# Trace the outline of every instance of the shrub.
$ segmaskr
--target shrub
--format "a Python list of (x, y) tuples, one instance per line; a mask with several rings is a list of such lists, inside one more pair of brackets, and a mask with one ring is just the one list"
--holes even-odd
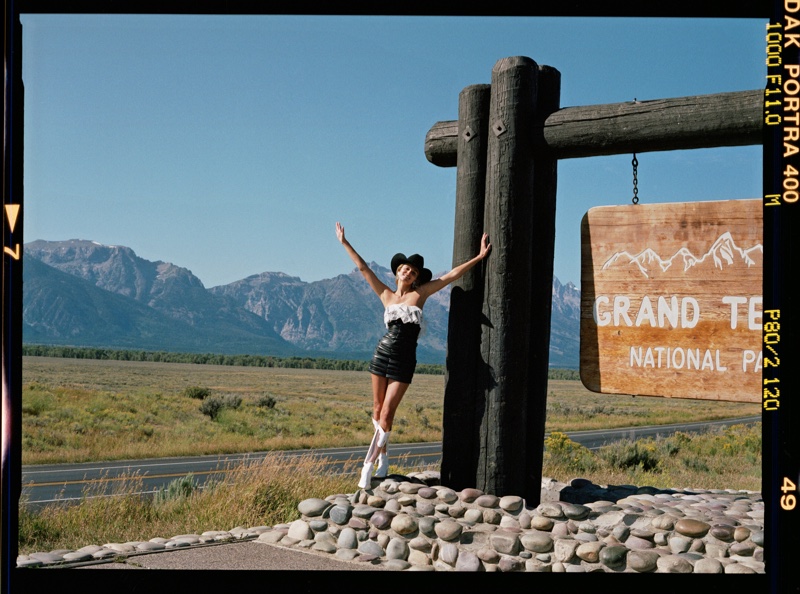
[(234, 394), (227, 394), (221, 397), (219, 396), (210, 396), (204, 399), (200, 407), (200, 411), (204, 414), (208, 416), (214, 421), (217, 417), (223, 408), (232, 409), (236, 409), (240, 407), (243, 399), (239, 396)]
[(241, 406), (242, 402), (242, 398), (236, 394), (227, 394), (222, 397), (223, 408), (237, 409)]
[(661, 443), (660, 448), (663, 453), (670, 457), (675, 456), (680, 452), (681, 448), (678, 442), (671, 439), (666, 439)]
[(277, 403), (274, 397), (268, 394), (264, 394), (259, 397), (256, 401), (256, 406), (263, 408), (273, 409)]
[(165, 501), (184, 498), (188, 498), (198, 487), (197, 483), (191, 473), (184, 477), (173, 480), (164, 488), (156, 491), (155, 496), (156, 503), (161, 503)]
[(183, 395), (190, 398), (203, 400), (210, 395), (210, 389), (202, 387), (195, 386), (191, 386), (183, 389)]
[(634, 442), (628, 440), (618, 442), (602, 449), (602, 458), (613, 468), (624, 469), (639, 468), (645, 471), (651, 471), (656, 470), (660, 462), (660, 457), (655, 443), (651, 440), (641, 440)]
[(22, 404), (22, 413), (25, 415), (38, 416), (46, 412), (50, 407), (50, 399), (47, 394), (40, 392), (33, 392), (29, 391), (23, 395)]
[(204, 399), (200, 407), (200, 411), (205, 415), (209, 416), (212, 420), (216, 419), (219, 413), (224, 406), (223, 400), (216, 396), (211, 396)]
[(708, 465), (700, 459), (696, 458), (682, 458), (681, 461), (684, 467), (689, 470), (695, 472), (706, 473), (711, 471)]
[(597, 460), (589, 449), (573, 441), (564, 432), (553, 432), (545, 438), (545, 455), (549, 463), (573, 472), (585, 472), (593, 470), (597, 467)]

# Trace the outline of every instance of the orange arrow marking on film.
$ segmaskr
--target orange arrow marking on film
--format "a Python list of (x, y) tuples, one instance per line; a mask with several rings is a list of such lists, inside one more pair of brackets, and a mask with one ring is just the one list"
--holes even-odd
[(15, 227), (19, 212), (20, 205), (16, 204), (9, 204), (5, 206), (6, 215), (9, 223), (10, 230), (13, 234)]

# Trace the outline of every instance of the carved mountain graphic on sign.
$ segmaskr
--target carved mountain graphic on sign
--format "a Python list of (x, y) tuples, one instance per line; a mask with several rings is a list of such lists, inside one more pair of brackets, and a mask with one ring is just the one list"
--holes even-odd
[(634, 255), (624, 250), (613, 254), (602, 266), (602, 271), (622, 266), (630, 266), (635, 267), (647, 278), (652, 278), (669, 270), (673, 273), (680, 270), (685, 273), (696, 267), (711, 266), (720, 270), (733, 266), (761, 266), (763, 259), (763, 247), (760, 243), (748, 248), (739, 247), (729, 231), (719, 236), (706, 252), (700, 256), (693, 254), (689, 249), (682, 247), (670, 257), (662, 257), (653, 249), (649, 247)]

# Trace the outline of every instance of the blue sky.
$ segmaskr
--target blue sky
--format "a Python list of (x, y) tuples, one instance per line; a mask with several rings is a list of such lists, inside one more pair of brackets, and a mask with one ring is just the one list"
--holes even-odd
[[(563, 107), (758, 89), (765, 87), (765, 19), (614, 18), (157, 15), (23, 15), (23, 79), (25, 87), (24, 241), (82, 239), (132, 247), (143, 259), (168, 261), (191, 270), (209, 288), (265, 271), (281, 271), (310, 282), (352, 271), (352, 263), (335, 239), (334, 223), (341, 220), (351, 242), (364, 258), (387, 267), (394, 252), (421, 253), (434, 273), (451, 268), (456, 170), (432, 166), (424, 156), (424, 136), (435, 122), (457, 119), (458, 93), (468, 85), (490, 82), (492, 66), (503, 57), (522, 55), (561, 71)], [(637, 154), (640, 203), (756, 198), (761, 195), (761, 150), (760, 146)], [(561, 282), (580, 283), (580, 219), (590, 207), (631, 203), (632, 189), (631, 155), (559, 161), (555, 274)]]

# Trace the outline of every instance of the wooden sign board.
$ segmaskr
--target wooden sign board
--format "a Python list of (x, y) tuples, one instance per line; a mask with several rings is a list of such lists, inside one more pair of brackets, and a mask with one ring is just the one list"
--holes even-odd
[(762, 204), (760, 199), (599, 207), (590, 209), (582, 221), (581, 325), (580, 374), (585, 388), (596, 392), (744, 402), (761, 402), (762, 353), (761, 348), (763, 259)]

